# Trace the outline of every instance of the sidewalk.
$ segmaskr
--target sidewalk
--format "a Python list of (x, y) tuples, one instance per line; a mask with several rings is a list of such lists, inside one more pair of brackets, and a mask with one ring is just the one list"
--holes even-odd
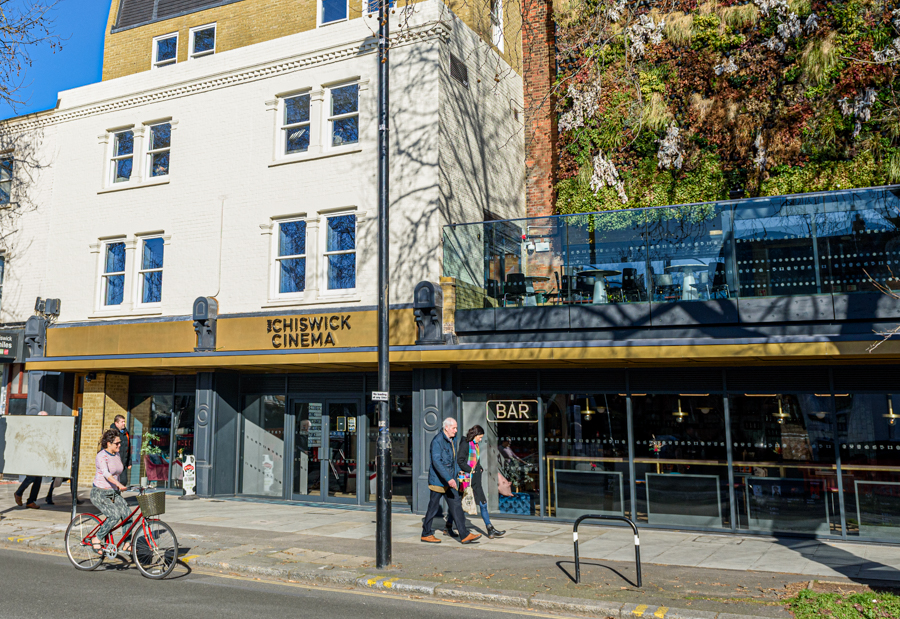
[[(505, 538), (464, 546), (439, 534), (443, 544), (421, 544), (421, 516), (393, 514), (393, 569), (377, 571), (374, 567), (375, 513), (320, 506), (226, 500), (180, 501), (169, 495), (164, 520), (174, 527), (185, 559), (191, 566), (302, 581), (328, 582), (345, 586), (367, 585), (415, 594), (493, 601), (516, 606), (575, 611), (556, 598), (575, 598), (594, 605), (579, 612), (601, 616), (647, 616), (703, 619), (726, 618), (728, 613), (762, 617), (791, 617), (781, 601), (814, 580), (900, 587), (900, 548), (893, 546), (642, 530), (643, 589), (635, 588), (633, 544), (631, 529), (582, 525), (580, 530), (581, 584), (575, 585), (571, 524), (496, 519), (495, 526), (508, 531)], [(15, 485), (0, 483), (0, 543), (29, 545), (62, 551), (64, 530), (69, 520), (68, 492), (59, 494), (56, 507), (30, 511), (15, 506), (12, 496)], [(487, 591), (502, 592), (501, 598), (484, 598)], [(81, 510), (92, 509), (87, 500)]]

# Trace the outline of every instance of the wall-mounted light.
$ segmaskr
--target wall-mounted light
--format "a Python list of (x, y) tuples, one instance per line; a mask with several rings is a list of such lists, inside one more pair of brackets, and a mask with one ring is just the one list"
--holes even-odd
[(92, 382), (95, 378), (96, 380), (96, 373), (94, 372), (90, 372), (86, 374), (85, 378), (85, 382)]
[(678, 423), (683, 423), (685, 418), (688, 416), (688, 413), (684, 412), (681, 405), (681, 400), (680, 398), (677, 400), (678, 404), (678, 409), (672, 414), (676, 419)]
[(892, 404), (892, 395), (888, 393), (887, 400), (889, 413), (882, 416), (888, 419), (888, 423), (892, 426), (896, 425), (897, 419), (900, 419), (900, 415), (895, 415)]

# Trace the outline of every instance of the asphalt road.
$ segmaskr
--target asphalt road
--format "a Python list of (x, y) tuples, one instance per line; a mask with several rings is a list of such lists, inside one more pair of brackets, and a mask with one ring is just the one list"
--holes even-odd
[(61, 618), (121, 619), (125, 617), (152, 617), (156, 619), (195, 617), (214, 617), (218, 619), (236, 619), (284, 617), (308, 617), (318, 619), (343, 619), (415, 617), (419, 619), (509, 619), (516, 616), (551, 617), (537, 613), (485, 609), (454, 603), (417, 601), (395, 595), (348, 591), (202, 574), (180, 565), (166, 581), (154, 581), (144, 578), (129, 563), (118, 569), (104, 566), (93, 572), (78, 572), (63, 555), (0, 549), (0, 619)]

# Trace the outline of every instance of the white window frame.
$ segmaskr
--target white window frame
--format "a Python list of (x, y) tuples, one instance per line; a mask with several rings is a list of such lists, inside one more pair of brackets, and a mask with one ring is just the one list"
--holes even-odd
[(5, 183), (9, 185), (6, 199), (0, 199), (0, 207), (8, 205), (12, 202), (12, 198), (16, 167), (14, 153), (10, 152), (0, 154), (0, 161), (6, 162), (10, 162), (9, 178), (5, 180), (0, 175), (0, 184)]
[[(158, 36), (153, 38), (152, 48), (151, 67), (153, 69), (157, 69), (173, 65), (177, 63), (178, 38), (179, 38), (178, 32), (176, 32)], [(158, 61), (158, 43), (171, 38), (175, 38), (176, 55), (173, 59), (164, 61)]]
[[(170, 175), (171, 167), (171, 146), (175, 125), (170, 119), (165, 121), (155, 122), (145, 125), (147, 129), (147, 147), (145, 157), (147, 176), (147, 180), (166, 178)], [(170, 138), (168, 147), (153, 149), (151, 147), (154, 128), (165, 124), (169, 125)], [(152, 162), (154, 154), (161, 154), (167, 152), (170, 154), (169, 161), (169, 166), (165, 174), (154, 175), (153, 172)]]
[[(270, 294), (270, 298), (279, 300), (294, 299), (303, 299), (314, 283), (315, 273), (310, 272), (310, 256), (309, 251), (311, 226), (309, 221), (304, 215), (273, 220), (272, 271)], [(304, 222), (306, 226), (304, 253), (300, 254), (279, 256), (280, 225), (294, 222)], [(295, 259), (303, 258), (305, 262), (305, 278), (303, 291), (282, 293), (280, 289), (281, 261), (287, 259)]]
[[(322, 259), (319, 276), (322, 283), (321, 288), (321, 295), (326, 297), (354, 295), (359, 288), (359, 263), (358, 258), (359, 246), (360, 215), (356, 209), (321, 213), (320, 220), (322, 219), (320, 243)], [(354, 249), (350, 250), (327, 251), (327, 246), (329, 219), (353, 214), (355, 218), (355, 240)], [(328, 271), (330, 255), (354, 254), (354, 288), (329, 288)]]
[[(110, 131), (110, 148), (108, 160), (109, 170), (107, 185), (113, 187), (126, 184), (133, 182), (139, 175), (139, 158), (134, 156), (138, 145), (137, 139), (139, 134), (134, 126), (130, 126), (115, 130)], [(116, 155), (117, 136), (126, 132), (132, 132), (132, 150), (130, 154), (126, 155)], [(117, 163), (126, 159), (132, 159), (132, 168), (130, 177), (126, 180), (116, 182), (117, 167)]]
[[(144, 302), (143, 298), (144, 274), (156, 272), (164, 273), (166, 248), (168, 244), (167, 239), (161, 234), (151, 234), (136, 237), (137, 245), (136, 249), (139, 253), (135, 257), (136, 268), (137, 272), (136, 285), (136, 299), (135, 306), (144, 307), (159, 307), (162, 303), (162, 287), (160, 291), (160, 301)], [(163, 267), (147, 269), (143, 268), (143, 254), (145, 241), (159, 239), (163, 241)]]
[[(349, 82), (333, 84), (327, 87), (326, 114), (326, 120), (327, 132), (325, 148), (337, 150), (349, 148), (358, 148), (362, 141), (361, 128), (361, 117), (360, 113), (361, 103), (362, 83), (358, 80), (354, 80)], [(357, 111), (343, 114), (332, 115), (333, 105), (333, 91), (344, 87), (357, 85)], [(335, 146), (334, 143), (334, 121), (352, 117), (357, 116), (357, 128), (358, 134), (356, 142), (350, 142)]]
[[(108, 309), (118, 309), (125, 305), (127, 301), (126, 296), (126, 289), (127, 279), (126, 275), (128, 266), (128, 244), (126, 238), (113, 238), (101, 242), (100, 263), (100, 279), (99, 294), (100, 292), (99, 306), (101, 310)], [(124, 259), (123, 270), (109, 273), (105, 272), (109, 247), (115, 244), (122, 244), (125, 251)], [(122, 276), (123, 280), (123, 286), (122, 299), (121, 303), (108, 305), (106, 302), (107, 298), (107, 289), (109, 278), (115, 276)]]
[[(378, 4), (381, 0), (362, 0), (364, 8), (364, 13), (370, 16), (378, 14)], [(396, 5), (396, 0), (388, 0), (389, 3), (387, 9), (393, 9)], [(374, 10), (370, 7), (374, 3)]]
[[(188, 56), (189, 60), (192, 60), (216, 54), (217, 46), (217, 23), (212, 23), (194, 27), (189, 30), (189, 41)], [(195, 36), (196, 32), (211, 29), (214, 31), (214, 40), (213, 49), (197, 53), (194, 52)]]
[[(316, 0), (317, 4), (317, 26), (321, 27), (344, 22), (349, 21), (350, 17), (350, 11), (349, 0), (345, 0), (346, 9), (344, 18), (327, 22), (323, 22), (324, 14), (323, 0)], [(367, 2), (367, 0), (362, 0), (363, 2)]]
[[(315, 145), (313, 141), (313, 137), (312, 133), (314, 110), (313, 111), (314, 102), (311, 89), (307, 89), (289, 94), (280, 96), (278, 106), (278, 150), (277, 154), (278, 158), (303, 156), (313, 151)], [(300, 97), (305, 96), (310, 98), (309, 109), (309, 120), (305, 122), (286, 124), (287, 101), (296, 97)], [(305, 151), (287, 152), (287, 130), (292, 128), (304, 126), (305, 124), (310, 134), (309, 145)]]
[(491, 0), (489, 15), (491, 26), (491, 35), (492, 43), (500, 52), (504, 52), (504, 4), (503, 0)]

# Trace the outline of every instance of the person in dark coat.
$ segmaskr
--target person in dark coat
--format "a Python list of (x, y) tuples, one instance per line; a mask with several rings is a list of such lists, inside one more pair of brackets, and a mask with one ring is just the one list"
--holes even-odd
[[(483, 490), (482, 478), (484, 470), (480, 461), (480, 444), (485, 434), (482, 426), (476, 425), (469, 429), (464, 439), (460, 441), (457, 456), (457, 463), (459, 467), (463, 492), (466, 487), (471, 487), (474, 495), (475, 502), (479, 507), (482, 518), (485, 524), (488, 538), (492, 539), (504, 536), (505, 532), (497, 529), (491, 524), (486, 497)], [(452, 522), (448, 518), (446, 534), (452, 535)]]
[(132, 465), (130, 435), (126, 428), (126, 418), (122, 415), (116, 415), (110, 429), (117, 430), (121, 439), (120, 458), (125, 468), (119, 477), (119, 482), (126, 486), (128, 485), (130, 476), (130, 470)]
[(443, 423), (442, 429), (431, 442), (430, 450), (431, 462), (428, 483), (430, 497), (423, 524), (421, 541), (428, 543), (441, 543), (434, 535), (432, 523), (439, 511), (441, 498), (446, 498), (449, 513), (458, 525), (461, 543), (468, 544), (480, 538), (481, 534), (469, 533), (466, 527), (461, 505), (461, 490), (457, 479), (459, 471), (456, 459), (454, 439), (458, 430), (457, 423), (453, 418), (446, 418)]

